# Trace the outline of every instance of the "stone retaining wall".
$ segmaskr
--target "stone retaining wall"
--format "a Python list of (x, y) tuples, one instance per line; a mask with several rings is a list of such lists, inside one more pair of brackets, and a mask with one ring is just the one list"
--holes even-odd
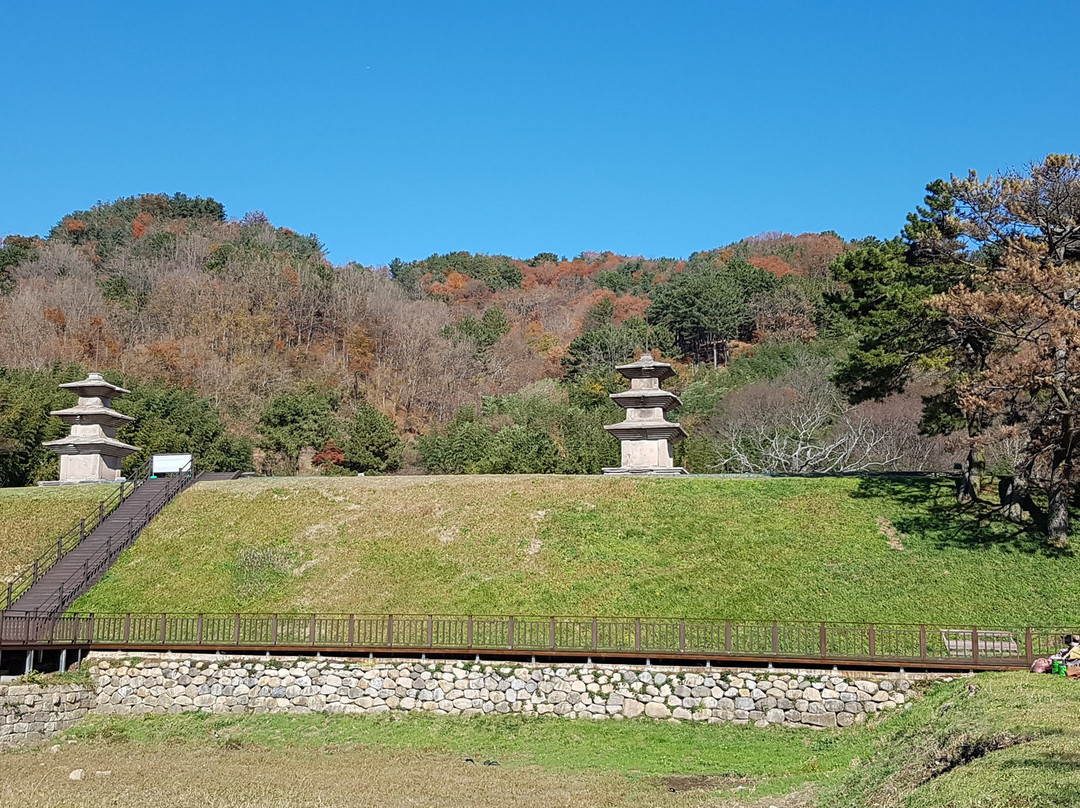
[(88, 714), (95, 703), (96, 693), (90, 688), (72, 685), (60, 685), (44, 686), (18, 685), (0, 685), (0, 746), (29, 741), (42, 740), (57, 732), (68, 729)]
[(583, 667), (439, 662), (362, 663), (319, 659), (184, 659), (127, 660), (93, 659), (91, 671), (98, 690), (95, 711), (127, 715), (200, 711), (216, 713), (336, 713), (369, 714), (409, 712), (470, 716), (492, 713), (544, 714), (599, 720), (643, 717), (687, 721), (750, 723), (763, 727), (774, 724), (826, 727), (848, 726), (865, 720), (868, 714), (904, 706), (912, 691), (907, 678), (847, 679), (837, 676), (773, 672), (741, 673), (596, 665)]

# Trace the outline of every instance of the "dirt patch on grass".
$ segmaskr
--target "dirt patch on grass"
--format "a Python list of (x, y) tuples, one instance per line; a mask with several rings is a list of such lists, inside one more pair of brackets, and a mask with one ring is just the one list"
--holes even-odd
[(892, 550), (904, 551), (905, 549), (903, 542), (904, 535), (898, 531), (888, 518), (878, 516), (877, 523), (879, 532), (887, 539), (888, 545)]
[(922, 780), (921, 785), (993, 752), (1030, 742), (1034, 739), (1028, 736), (1008, 733), (999, 733), (989, 736), (974, 737), (965, 734), (950, 738), (948, 743), (940, 747), (928, 767), (928, 775)]
[(685, 799), (691, 800), (689, 804), (704, 806), (729, 806), (733, 808), (812, 808), (817, 805), (817, 791), (813, 784), (804, 784), (787, 794), (779, 795), (775, 794), (759, 795), (755, 794), (762, 781), (757, 778), (740, 775), (672, 775), (660, 778), (655, 781), (660, 789), (668, 792), (672, 796), (685, 793)]

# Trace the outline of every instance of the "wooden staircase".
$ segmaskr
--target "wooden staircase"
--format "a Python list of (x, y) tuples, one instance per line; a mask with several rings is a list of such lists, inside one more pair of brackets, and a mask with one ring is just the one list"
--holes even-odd
[(36, 562), (32, 571), (23, 574), (33, 582), (19, 592), (8, 591), (5, 610), (47, 617), (62, 614), (107, 572), (122, 551), (132, 544), (141, 532), (162, 509), (193, 482), (231, 480), (239, 476), (239, 472), (203, 472), (193, 477), (190, 467), (174, 476), (158, 478), (144, 476), (135, 485), (134, 490), (122, 497), (112, 510), (98, 519), (96, 525), (88, 533), (80, 529), (78, 541), (69, 549), (55, 548), (47, 553), (47, 563)]

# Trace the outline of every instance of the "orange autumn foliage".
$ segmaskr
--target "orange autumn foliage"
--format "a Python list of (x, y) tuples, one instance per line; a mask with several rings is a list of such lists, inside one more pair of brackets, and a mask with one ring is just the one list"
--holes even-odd
[(783, 277), (786, 275), (796, 272), (784, 259), (776, 255), (761, 256), (751, 257), (748, 259), (749, 263), (756, 267), (767, 271), (778, 277)]
[(431, 283), (428, 289), (429, 294), (455, 300), (465, 296), (466, 288), (467, 284), (470, 279), (467, 275), (454, 271), (450, 271), (446, 275), (445, 281)]
[(46, 320), (55, 326), (57, 333), (60, 334), (66, 330), (67, 322), (65, 313), (61, 308), (50, 307), (44, 309), (43, 314)]
[(153, 221), (153, 216), (146, 211), (138, 213), (132, 223), (132, 238), (137, 239), (142, 237), (147, 233), (149, 224)]

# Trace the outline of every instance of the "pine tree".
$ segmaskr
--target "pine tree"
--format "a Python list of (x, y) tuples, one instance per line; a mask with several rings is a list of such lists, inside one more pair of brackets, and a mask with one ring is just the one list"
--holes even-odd
[(346, 467), (359, 472), (373, 471), (382, 473), (396, 470), (400, 467), (404, 446), (389, 418), (368, 404), (361, 404), (350, 427), (344, 450), (344, 463)]

